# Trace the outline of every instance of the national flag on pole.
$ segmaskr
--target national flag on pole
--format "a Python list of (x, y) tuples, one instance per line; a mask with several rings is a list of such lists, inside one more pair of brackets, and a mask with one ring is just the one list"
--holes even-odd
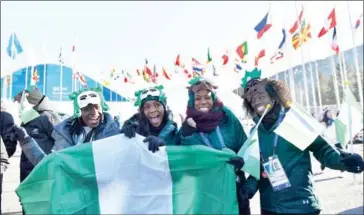
[(5, 82), (7, 88), (11, 83), (11, 75), (7, 75), (6, 78), (6, 84)]
[[(138, 135), (130, 139), (121, 134), (107, 138), (52, 153), (42, 160), (27, 178), (19, 186), (16, 191), (26, 214), (235, 214), (239, 212), (236, 192), (236, 176), (232, 165), (226, 162), (237, 154), (232, 152), (212, 149), (208, 147), (198, 145), (186, 146), (164, 146), (154, 153), (148, 150), (148, 145), (143, 142), (144, 137)], [(200, 158), (197, 163), (195, 157)]]
[(153, 76), (152, 72), (149, 68), (148, 65), (148, 61), (149, 60), (145, 59), (145, 63), (144, 70), (147, 74), (148, 75), (151, 77)]
[(358, 29), (361, 23), (361, 20), (363, 16), (363, 12), (358, 18), (356, 21), (354, 26), (355, 30)]
[(229, 59), (229, 54), (227, 50), (226, 51), (225, 53), (222, 57), (222, 65), (226, 65), (228, 63)]
[(298, 18), (290, 29), (290, 31), (289, 29), (290, 34), (294, 34), (298, 29), (301, 25), (301, 24), (303, 17), (303, 5), (300, 13), (298, 17)]
[[(364, 125), (363, 120), (363, 110), (360, 104), (355, 98), (347, 83), (344, 92), (344, 98), (341, 107), (339, 116), (334, 121), (336, 132), (336, 141), (340, 143), (344, 149), (346, 146), (350, 140), (352, 138), (362, 130)], [(350, 135), (349, 127), (351, 124), (351, 133)]]
[(325, 19), (325, 25), (320, 31), (318, 35), (319, 38), (325, 35), (331, 28), (335, 28), (336, 26), (336, 19), (335, 8), (334, 8), (329, 15), (327, 19), (326, 21)]
[(268, 19), (269, 19), (269, 12), (267, 12), (267, 13), (263, 19), (255, 26), (254, 30), (258, 33), (257, 35), (257, 39), (260, 39), (264, 34), (266, 32), (272, 27), (272, 25)]
[[(82, 86), (86, 87), (87, 88), (88, 86), (85, 78), (79, 71), (75, 71), (73, 74), (73, 79), (75, 80), (79, 80)], [(104, 82), (104, 85), (109, 85), (109, 83), (105, 84), (105, 80)]]
[(314, 142), (315, 139), (319, 136), (319, 132), (321, 132), (324, 128), (319, 122), (308, 113), (299, 104), (294, 102), (282, 121), (279, 125), (274, 131), (278, 135), (295, 146), (299, 149), (303, 151), (310, 145)]
[(150, 76), (145, 72), (147, 71), (143, 70), (142, 75), (143, 75), (143, 79), (148, 83), (150, 83)]
[(340, 52), (338, 43), (337, 38), (336, 31), (336, 27), (334, 27), (332, 42), (331, 47), (332, 49), (335, 53), (336, 54), (338, 55), (339, 53)]
[(39, 76), (36, 66), (34, 66), (34, 68), (32, 72), (31, 80), (31, 84), (32, 86), (39, 82)]
[(286, 32), (284, 28), (282, 30), (283, 37), (282, 40), (279, 45), (278, 50), (271, 58), (270, 60), (272, 65), (275, 61), (276, 61), (283, 58), (284, 56), (284, 54), (283, 49), (285, 48), (286, 40)]
[(294, 49), (298, 49), (300, 47), (310, 39), (312, 38), (310, 24), (307, 24), (306, 26), (306, 22), (304, 19), (301, 24), (301, 27), (299, 31), (295, 33), (292, 37), (292, 45)]
[(203, 65), (198, 61), (194, 58), (192, 56), (192, 70), (196, 72), (203, 73), (204, 67), (204, 65)]
[(259, 64), (259, 60), (265, 56), (265, 49), (263, 49), (259, 52), (258, 56), (255, 57), (255, 64), (254, 64), (256, 68)]
[(184, 73), (188, 79), (192, 78), (192, 76), (190, 72), (185, 68), (183, 69)]
[(15, 33), (14, 31), (10, 36), (7, 48), (7, 53), (10, 58), (15, 59), (17, 56), (18, 55), (23, 52), (23, 49)]
[(164, 67), (162, 67), (163, 76), (168, 80), (171, 80), (170, 76), (169, 76)]
[(207, 60), (206, 64), (210, 63), (211, 61), (212, 63), (212, 58), (210, 53), (210, 49), (208, 48)]
[(136, 69), (137, 75), (140, 76), (141, 74), (139, 70), (140, 69)]
[(175, 65), (177, 66), (181, 66), (180, 58), (180, 54), (178, 54), (176, 58)]
[(58, 63), (64, 64), (64, 60), (62, 50), (62, 46), (60, 49), (59, 57), (58, 61), (60, 62)]
[(248, 50), (247, 41), (244, 42), (240, 45), (237, 47), (236, 52), (242, 61), (243, 59), (244, 61), (244, 57), (248, 54)]

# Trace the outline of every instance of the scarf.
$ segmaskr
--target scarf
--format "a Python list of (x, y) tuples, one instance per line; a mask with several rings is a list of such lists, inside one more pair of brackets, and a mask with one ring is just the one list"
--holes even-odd
[(276, 102), (273, 106), (273, 107), (265, 116), (262, 120), (262, 123), (265, 129), (268, 130), (271, 128), (278, 119), (280, 111), (282, 106), (278, 103)]
[(225, 113), (222, 109), (223, 105), (221, 102), (214, 102), (212, 109), (213, 110), (217, 109), (217, 111), (211, 111), (206, 113), (204, 112), (199, 111), (194, 108), (190, 107), (187, 107), (187, 113), (186, 111), (187, 116), (186, 119), (191, 118), (196, 122), (197, 126), (197, 131), (200, 132), (210, 132), (216, 129), (216, 128), (224, 117), (225, 117)]

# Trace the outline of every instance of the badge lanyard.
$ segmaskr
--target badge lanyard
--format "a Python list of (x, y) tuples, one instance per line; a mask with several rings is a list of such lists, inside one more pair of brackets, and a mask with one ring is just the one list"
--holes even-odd
[[(216, 130), (218, 137), (221, 149), (226, 147), (226, 146), (222, 137), (221, 131), (220, 130), (218, 125), (216, 129)], [(212, 148), (214, 148), (208, 139), (203, 132), (199, 132), (201, 137), (202, 137), (202, 138), (206, 145)]]
[[(278, 139), (279, 137), (276, 133), (274, 137), (273, 150), (273, 156), (271, 157), (275, 156), (276, 149), (278, 144)], [(278, 127), (281, 122), (282, 122), (286, 112), (287, 112), (287, 109), (286, 109), (282, 111), (280, 111), (278, 118)], [(261, 151), (260, 150), (261, 158), (264, 161)]]

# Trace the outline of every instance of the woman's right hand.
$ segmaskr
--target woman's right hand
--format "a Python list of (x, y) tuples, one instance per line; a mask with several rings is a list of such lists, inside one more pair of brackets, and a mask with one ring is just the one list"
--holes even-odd
[(188, 118), (188, 119), (184, 121), (181, 127), (182, 128), (181, 131), (183, 136), (185, 137), (190, 136), (196, 131), (196, 127), (197, 127), (196, 123), (192, 118)]
[(122, 132), (126, 137), (130, 138), (135, 137), (137, 128), (138, 128), (139, 124), (137, 122), (133, 122), (129, 124), (124, 126), (121, 130), (121, 134)]

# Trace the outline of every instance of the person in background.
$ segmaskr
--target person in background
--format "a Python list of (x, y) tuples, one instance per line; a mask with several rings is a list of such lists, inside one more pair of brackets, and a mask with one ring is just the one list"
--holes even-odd
[(169, 145), (176, 145), (180, 142), (177, 138), (177, 125), (172, 119), (170, 110), (167, 110), (167, 99), (165, 94), (163, 91), (163, 87), (161, 84), (160, 86), (152, 87), (140, 90), (135, 93), (136, 99), (135, 106), (139, 106), (138, 113), (134, 114), (130, 119), (126, 121), (122, 127), (122, 132), (126, 137), (130, 138), (135, 137), (135, 133), (146, 137), (144, 141), (148, 143), (148, 149), (153, 152), (158, 151), (160, 146)]
[[(31, 86), (26, 89), (19, 92), (14, 98), (14, 102), (17, 102), (20, 107), (19, 108), (21, 122), (21, 126), (24, 127), (27, 132), (36, 142), (45, 154), (50, 154), (52, 149), (54, 146), (54, 140), (52, 136), (53, 129), (55, 125), (61, 122), (60, 118), (55, 112), (48, 98), (40, 92), (38, 88), (34, 86)], [(20, 182), (24, 181), (34, 168), (34, 165), (29, 161), (24, 152), (22, 152), (20, 162)]]
[(1, 156), (0, 165), (1, 163), (0, 182), (0, 214), (2, 214), (1, 203), (2, 205), (2, 190), (3, 176), (9, 164), (9, 163), (8, 159), (13, 156), (16, 150), (16, 146), (17, 144), (16, 140), (12, 140), (11, 135), (12, 134), (8, 132), (14, 125), (14, 119), (12, 115), (8, 112), (5, 104), (3, 100), (1, 100), (0, 111), (0, 132), (1, 150), (0, 152)]

